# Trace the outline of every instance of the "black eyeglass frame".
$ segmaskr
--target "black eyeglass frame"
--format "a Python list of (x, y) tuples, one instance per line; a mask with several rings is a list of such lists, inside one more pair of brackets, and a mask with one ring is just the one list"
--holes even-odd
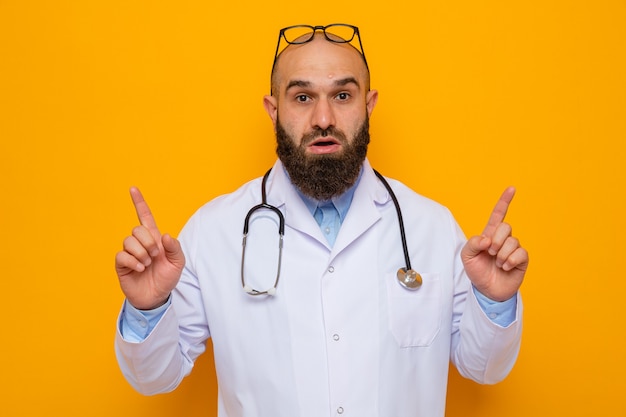
[[(369, 73), (369, 67), (365, 55), (358, 27), (352, 25), (340, 23), (334, 23), (325, 26), (317, 25), (318, 26), (306, 25), (293, 25), (281, 29), (278, 36), (278, 40), (272, 67), (271, 75), (273, 75), (280, 48), (281, 40), (283, 38), (288, 45), (295, 44), (295, 45), (308, 43), (313, 40), (318, 30), (322, 31), (326, 40), (336, 43), (351, 43), (356, 35), (357, 38), (361, 55)], [(297, 28), (306, 28), (311, 30), (309, 38), (302, 38), (304, 35), (301, 36), (302, 39), (291, 41), (285, 36), (285, 32)], [(353, 31), (351, 39), (344, 39), (330, 31), (330, 35), (335, 35), (335, 38), (331, 37), (326, 31), (337, 27), (351, 28)]]

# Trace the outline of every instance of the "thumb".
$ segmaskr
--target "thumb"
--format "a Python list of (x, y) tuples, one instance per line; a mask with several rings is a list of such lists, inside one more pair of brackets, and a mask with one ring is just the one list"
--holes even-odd
[(162, 235), (162, 242), (164, 250), (165, 257), (174, 265), (182, 269), (185, 263), (185, 258), (179, 241), (168, 234)]
[(474, 258), (482, 252), (488, 249), (491, 244), (491, 239), (487, 237), (483, 236), (474, 236), (468, 240), (462, 250), (461, 255), (463, 260), (468, 260)]

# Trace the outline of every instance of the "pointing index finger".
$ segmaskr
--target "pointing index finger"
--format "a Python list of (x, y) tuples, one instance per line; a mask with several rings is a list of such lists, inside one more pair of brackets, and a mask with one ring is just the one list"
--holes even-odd
[(131, 187), (130, 192), (131, 196), (140, 224), (152, 231), (160, 234), (154, 218), (148, 205), (139, 189), (135, 187)]
[(515, 188), (511, 186), (504, 190), (499, 200), (496, 204), (492, 212), (488, 222), (483, 232), (483, 236), (491, 236), (497, 227), (499, 225), (503, 222), (508, 210), (510, 204), (516, 192)]

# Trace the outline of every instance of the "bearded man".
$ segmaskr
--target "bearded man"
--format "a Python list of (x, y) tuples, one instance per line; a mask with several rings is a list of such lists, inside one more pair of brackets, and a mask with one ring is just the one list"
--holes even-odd
[[(142, 194), (135, 188), (130, 190), (140, 223), (124, 241), (124, 249), (115, 256), (118, 278), (126, 298), (117, 328), (116, 351), (123, 374), (138, 391), (147, 394), (171, 391), (187, 374), (211, 337), (219, 386), (218, 413), (219, 417), (266, 416), (443, 417), (449, 362), (453, 363), (461, 374), (480, 383), (496, 383), (506, 376), (514, 364), (520, 344), (522, 306), (519, 291), (529, 259), (503, 218), (515, 191), (507, 188), (497, 203), (482, 234), (467, 240), (447, 209), (374, 171), (366, 158), (369, 135), (368, 124), (379, 94), (370, 88), (369, 71), (357, 27), (339, 24), (326, 26), (298, 26), (281, 29), (272, 72), (272, 93), (263, 100), (276, 132), (278, 160), (267, 174), (203, 206), (189, 221), (177, 239), (160, 233)], [(245, 222), (243, 247), (238, 232)]]

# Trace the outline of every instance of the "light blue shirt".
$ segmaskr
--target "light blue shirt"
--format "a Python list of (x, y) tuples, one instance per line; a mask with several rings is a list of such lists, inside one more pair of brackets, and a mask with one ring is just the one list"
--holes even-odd
[(340, 228), (348, 212), (354, 195), (355, 190), (359, 183), (361, 178), (361, 172), (355, 182), (356, 183), (340, 196), (334, 197), (330, 200), (322, 201), (316, 200), (303, 194), (296, 188), (298, 193), (320, 227), (330, 246), (333, 247)]
[[(316, 200), (303, 194), (298, 189), (298, 193), (320, 227), (330, 246), (334, 244), (340, 228), (348, 212), (357, 186), (361, 177), (360, 173), (355, 184), (342, 194), (327, 201)], [(165, 305), (149, 311), (136, 309), (129, 303), (125, 301), (120, 325), (122, 334), (127, 341), (141, 342), (148, 336), (170, 304), (169, 298)], [(473, 291), (480, 306), (490, 320), (496, 324), (505, 327), (509, 325), (515, 320), (517, 304), (517, 295), (503, 302), (494, 301), (484, 296), (472, 286)]]

